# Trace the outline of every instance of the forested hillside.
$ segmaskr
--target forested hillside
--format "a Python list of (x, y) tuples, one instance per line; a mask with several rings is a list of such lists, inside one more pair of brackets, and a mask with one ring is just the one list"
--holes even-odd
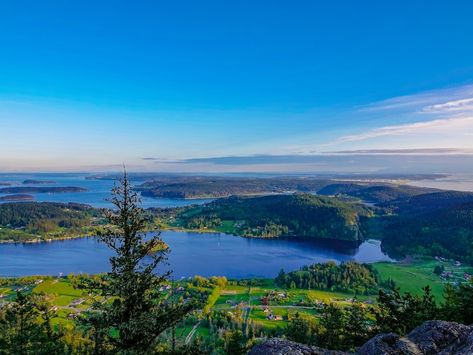
[(321, 189), (317, 194), (324, 195), (346, 195), (358, 198), (365, 201), (378, 204), (409, 197), (427, 193), (436, 190), (405, 185), (379, 185), (365, 184), (343, 183), (329, 185)]
[(326, 238), (353, 241), (357, 241), (362, 238), (359, 228), (360, 218), (368, 217), (372, 212), (361, 205), (341, 201), (337, 199), (306, 194), (293, 194), (291, 195), (278, 195), (259, 197), (232, 197), (216, 201), (201, 207), (193, 207), (180, 214), (178, 218), (183, 226), (190, 228), (212, 228), (220, 225), (226, 221), (232, 223), (237, 234), (245, 236), (272, 237), (279, 237), (283, 236), (294, 237)]
[[(391, 255), (397, 257), (403, 257), (407, 255), (425, 255), (459, 259), (473, 264), (473, 202), (453, 204), (451, 199), (444, 201), (435, 199), (437, 204), (426, 203), (419, 206), (419, 212), (415, 212), (413, 207), (397, 216), (389, 218), (385, 228), (381, 246)], [(447, 207), (438, 207), (442, 205)]]
[(391, 208), (395, 213), (406, 214), (419, 214), (445, 208), (449, 208), (462, 205), (463, 204), (473, 202), (473, 193), (469, 192), (453, 191), (437, 191), (439, 192), (427, 193), (405, 198), (401, 198), (381, 205), (381, 206)]
[(283, 193), (292, 191), (303, 192), (309, 192), (316, 191), (329, 183), (329, 180), (323, 179), (297, 177), (287, 178), (245, 178), (223, 177), (182, 177), (171, 180), (167, 177), (146, 182), (137, 187), (143, 196), (154, 197), (181, 198), (216, 198), (227, 197), (233, 195), (251, 195), (262, 194)]
[(101, 212), (98, 210), (86, 205), (71, 203), (66, 204), (45, 202), (41, 203), (33, 202), (22, 202), (20, 203), (10, 203), (0, 204), (0, 239), (18, 241), (30, 240), (32, 237), (45, 236), (62, 235), (81, 232), (85, 228), (91, 228), (95, 220), (101, 217)]

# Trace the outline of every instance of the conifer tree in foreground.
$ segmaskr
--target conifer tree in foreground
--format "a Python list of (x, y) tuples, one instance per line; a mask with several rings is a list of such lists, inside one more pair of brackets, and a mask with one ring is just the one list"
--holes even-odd
[(91, 310), (85, 317), (83, 324), (90, 326), (97, 353), (116, 352), (129, 354), (153, 352), (156, 345), (158, 335), (181, 320), (193, 307), (191, 303), (178, 305), (166, 301), (166, 295), (159, 291), (160, 287), (168, 282), (170, 271), (158, 273), (156, 269), (165, 265), (168, 251), (158, 233), (150, 238), (145, 238), (145, 221), (142, 210), (139, 206), (140, 198), (132, 188), (125, 172), (123, 177), (113, 189), (110, 201), (116, 208), (106, 213), (110, 226), (98, 233), (99, 240), (107, 245), (115, 253), (110, 259), (111, 271), (94, 278), (84, 278), (78, 286), (98, 296)]

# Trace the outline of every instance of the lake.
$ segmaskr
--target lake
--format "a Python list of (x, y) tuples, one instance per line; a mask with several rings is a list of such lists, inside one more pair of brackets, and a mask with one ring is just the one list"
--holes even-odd
[[(274, 277), (282, 267), (287, 271), (299, 269), (302, 265), (333, 260), (338, 262), (352, 260), (368, 263), (391, 260), (381, 251), (379, 241), (369, 240), (357, 247), (340, 242), (321, 240), (316, 241), (277, 239), (250, 239), (218, 233), (201, 233), (166, 231), (162, 233), (163, 240), (170, 246), (171, 252), (168, 260), (175, 279), (197, 275), (207, 276), (224, 275), (230, 278)], [(93, 238), (82, 238), (69, 240), (35, 244), (0, 244), (0, 276), (51, 275), (74, 273), (100, 273), (108, 270), (108, 258), (111, 254), (107, 247)]]

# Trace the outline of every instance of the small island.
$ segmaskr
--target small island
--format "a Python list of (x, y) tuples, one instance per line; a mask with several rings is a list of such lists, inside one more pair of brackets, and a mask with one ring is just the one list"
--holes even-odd
[(20, 194), (43, 193), (69, 193), (84, 192), (88, 190), (80, 187), (45, 187), (23, 186), (16, 186), (10, 187), (0, 188), (0, 194)]
[(11, 194), (13, 195), (0, 196), (0, 201), (11, 201), (9, 202), (18, 201), (32, 201), (34, 200), (34, 196), (27, 194)]
[(27, 179), (22, 182), (23, 185), (30, 185), (47, 184), (54, 184), (57, 182), (50, 180), (41, 180), (31, 179)]

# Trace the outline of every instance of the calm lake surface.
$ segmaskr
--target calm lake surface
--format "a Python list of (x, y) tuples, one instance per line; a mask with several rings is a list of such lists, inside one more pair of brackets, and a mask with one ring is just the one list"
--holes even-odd
[[(230, 278), (263, 277), (274, 277), (280, 269), (295, 270), (304, 265), (331, 260), (339, 261), (354, 260), (361, 262), (390, 261), (390, 259), (381, 251), (379, 242), (374, 240), (366, 241), (358, 247), (349, 246), (340, 242), (324, 241), (249, 239), (223, 234), (166, 231), (162, 233), (163, 240), (170, 245), (171, 252), (168, 260), (175, 279), (197, 275), (207, 276), (224, 275)], [(107, 271), (110, 251), (93, 237), (36, 244), (0, 244), (0, 276), (43, 275), (55, 275), (73, 273), (97, 273)]]

